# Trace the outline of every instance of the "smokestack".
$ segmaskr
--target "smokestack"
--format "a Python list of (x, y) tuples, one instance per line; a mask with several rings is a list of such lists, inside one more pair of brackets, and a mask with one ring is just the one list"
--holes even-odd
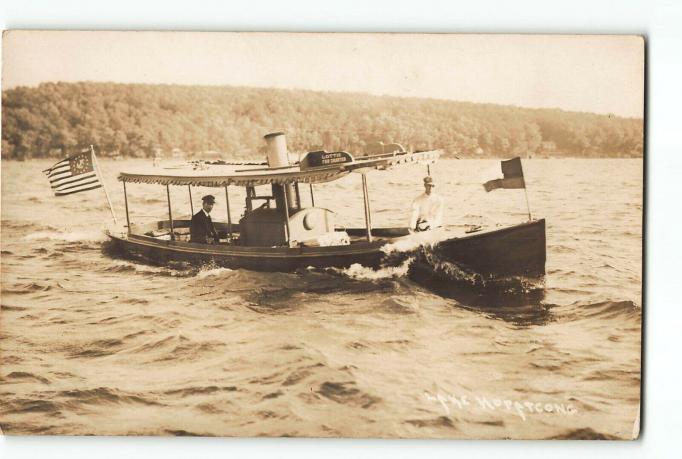
[[(285, 134), (282, 132), (274, 132), (263, 136), (268, 146), (267, 161), (270, 168), (285, 167), (290, 165), (289, 161)], [(278, 208), (284, 208), (284, 200), (283, 185), (272, 184), (272, 190)], [(291, 184), (286, 185), (287, 203), (289, 208), (295, 207), (295, 197), (293, 187)]]
[(269, 167), (282, 167), (289, 166), (288, 154), (285, 134), (282, 132), (274, 132), (263, 136), (268, 146), (268, 151), (267, 158)]

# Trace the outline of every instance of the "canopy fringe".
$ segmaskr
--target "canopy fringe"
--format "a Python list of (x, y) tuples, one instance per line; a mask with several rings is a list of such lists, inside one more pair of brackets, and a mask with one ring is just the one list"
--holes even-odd
[(117, 180), (129, 183), (215, 187), (236, 186), (258, 186), (270, 184), (310, 183), (311, 184), (328, 182), (339, 179), (358, 169), (368, 170), (366, 169), (386, 170), (398, 166), (416, 164), (433, 163), (440, 157), (440, 150), (421, 152), (407, 153), (390, 157), (385, 157), (373, 159), (360, 159), (340, 165), (323, 167), (302, 171), (293, 167), (294, 171), (287, 172), (280, 170), (255, 173), (247, 170), (239, 173), (234, 172), (223, 175), (173, 175), (120, 173)]

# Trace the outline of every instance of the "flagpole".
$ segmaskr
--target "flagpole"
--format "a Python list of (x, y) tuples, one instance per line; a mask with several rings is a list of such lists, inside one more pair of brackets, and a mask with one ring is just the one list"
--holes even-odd
[(93, 145), (90, 145), (91, 155), (92, 153), (93, 162), (97, 170), (98, 175), (108, 203), (112, 217), (114, 221), (115, 225), (118, 225), (117, 219), (115, 214), (114, 209), (101, 172), (97, 159), (95, 154)]
[(527, 189), (525, 186), (525, 179), (524, 181), (524, 192), (527, 206), (528, 216), (528, 220), (531, 221), (532, 219), (531, 214), (528, 197)]
[(521, 172), (522, 176), (524, 193), (527, 206), (528, 217), (528, 221), (531, 221), (532, 219), (529, 203), (527, 189), (525, 179), (525, 177), (523, 173), (523, 166), (522, 168), (520, 157), (519, 159), (519, 163), (521, 168)]

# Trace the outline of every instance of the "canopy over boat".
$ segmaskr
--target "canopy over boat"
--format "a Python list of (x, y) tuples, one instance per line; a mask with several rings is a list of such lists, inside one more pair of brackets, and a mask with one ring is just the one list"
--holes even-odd
[(265, 167), (258, 165), (213, 164), (207, 163), (189, 163), (185, 166), (164, 169), (162, 174), (157, 167), (137, 172), (120, 172), (118, 179), (123, 182), (165, 185), (185, 185), (211, 187), (224, 187), (230, 185), (249, 187), (271, 184), (282, 185), (296, 183), (323, 183), (339, 179), (354, 171), (362, 172), (373, 169), (384, 170), (404, 165), (423, 164), (431, 164), (438, 161), (440, 150), (417, 152), (398, 152), (382, 155), (353, 158), (351, 154), (346, 152), (327, 152), (321, 151), (308, 153), (299, 164), (282, 167)]

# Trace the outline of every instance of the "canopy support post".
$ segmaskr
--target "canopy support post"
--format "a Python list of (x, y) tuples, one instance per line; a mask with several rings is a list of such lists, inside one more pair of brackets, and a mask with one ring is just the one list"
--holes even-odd
[(170, 196), (169, 185), (166, 185), (167, 191), (168, 210), (169, 214), (170, 230), (170, 238), (173, 242), (175, 239), (173, 223), (173, 220), (171, 206)]
[(299, 183), (295, 181), (294, 190), (295, 188), (296, 204), (297, 208), (300, 209), (301, 207), (301, 201), (299, 187)]
[(287, 244), (291, 247), (291, 238), (289, 222), (288, 196), (287, 195), (287, 187), (283, 185), (282, 188), (284, 196), (284, 210), (285, 220), (286, 240)]
[(126, 186), (126, 182), (124, 179), (123, 181), (124, 197), (127, 228), (127, 233), (130, 234), (131, 232), (129, 214), (128, 206), (127, 193)]
[(368, 192), (366, 175), (363, 171), (362, 176), (362, 183), (364, 202), (365, 217), (367, 233), (367, 241), (371, 243), (372, 239), (371, 226), (372, 228), (371, 219), (371, 213)]
[(193, 207), (193, 203), (191, 189), (191, 185), (188, 185), (188, 189), (189, 195), (190, 204), (191, 216), (195, 215), (194, 214)]
[(246, 208), (249, 213), (253, 210), (252, 205), (252, 200), (255, 195), (255, 191), (253, 187), (251, 186), (247, 186), (246, 189)]
[(312, 207), (315, 207), (314, 195), (313, 190), (313, 186), (312, 182), (309, 184), (310, 188), (310, 194)]
[(232, 237), (232, 225), (230, 207), (228, 189), (228, 185), (225, 185), (226, 206), (227, 210), (228, 231), (228, 235), (231, 240)]

